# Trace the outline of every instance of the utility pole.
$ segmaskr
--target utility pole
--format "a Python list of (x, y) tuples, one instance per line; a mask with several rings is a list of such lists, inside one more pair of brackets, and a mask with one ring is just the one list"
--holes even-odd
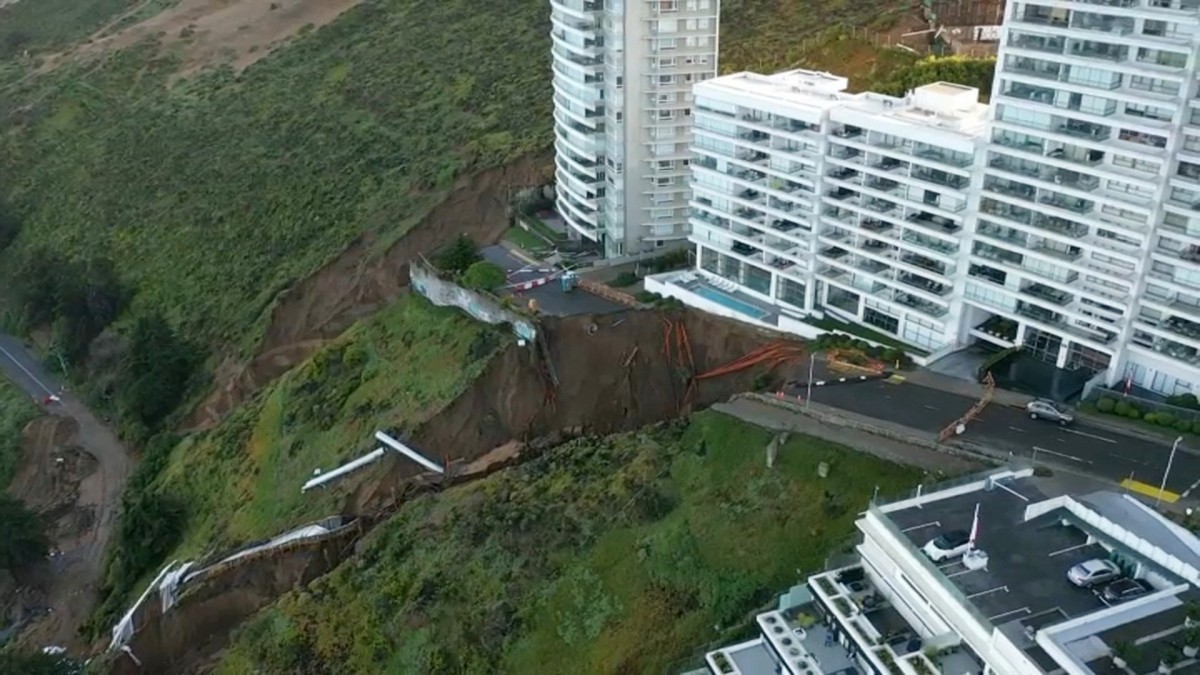
[(1155, 503), (1155, 507), (1158, 508), (1161, 502), (1163, 492), (1164, 492), (1175, 454), (1184, 437), (1180, 436), (1174, 441), (1165, 471), (1164, 472), (1159, 492), (1158, 492)]

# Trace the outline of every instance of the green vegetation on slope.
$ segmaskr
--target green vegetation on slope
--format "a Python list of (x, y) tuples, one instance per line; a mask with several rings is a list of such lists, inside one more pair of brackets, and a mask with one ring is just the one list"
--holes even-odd
[(38, 411), (29, 398), (14, 385), (0, 375), (0, 493), (7, 487), (15, 471), (20, 453), (20, 435), (24, 426), (38, 415)]
[(0, 188), (25, 223), (21, 235), (0, 261), (0, 268), (42, 246), (75, 257), (100, 253), (111, 258), (136, 295), (133, 303), (161, 310), (171, 322), (208, 349), (256, 342), (253, 327), (279, 291), (310, 272), (366, 230), (392, 235), (405, 229), (445, 195), (455, 176), (547, 150), (551, 139), (548, 18), (546, 4), (529, 0), (383, 0), (359, 5), (328, 26), (306, 34), (238, 76), (225, 68), (167, 87), (178, 62), (147, 44), (111, 55), (99, 66), (66, 66), (0, 94)]
[(81, 39), (130, 6), (129, 0), (90, 0), (83, 2), (76, 0), (33, 0), (28, 2), (22, 1), (0, 8), (0, 59), (19, 56), (26, 51), (58, 47)]
[(123, 525), (118, 531), (105, 589), (107, 600), (94, 625), (102, 627), (124, 605), (136, 582), (156, 570), (177, 542), (180, 557), (276, 534), (292, 526), (339, 512), (344, 494), (336, 488), (301, 495), (300, 487), (318, 466), (327, 470), (370, 449), (374, 430), (393, 429), (403, 437), (460, 394), (479, 374), (505, 338), (502, 329), (475, 322), (456, 310), (438, 308), (412, 295), (358, 325), (271, 386), (252, 403), (242, 406), (217, 430), (188, 437), (177, 445), (164, 438), (153, 441), (126, 494)]
[[(383, 673), (660, 673), (713, 639), (728, 638), (750, 612), (799, 579), (796, 571), (821, 569), (828, 554), (846, 545), (855, 518), (877, 484), (885, 494), (907, 488), (919, 478), (919, 472), (810, 437), (795, 436), (781, 451), (774, 470), (764, 467), (764, 448), (771, 434), (718, 413), (696, 414), (687, 427), (662, 427), (605, 439), (574, 441), (530, 462), (469, 485), (411, 501), (369, 537), (364, 554), (299, 593), (288, 596), (242, 630), (219, 672), (378, 674)], [(817, 478), (818, 463), (829, 463), (829, 478)]]

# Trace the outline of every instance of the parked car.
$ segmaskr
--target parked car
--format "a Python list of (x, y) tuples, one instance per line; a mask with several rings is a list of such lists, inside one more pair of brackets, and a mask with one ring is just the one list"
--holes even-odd
[(1101, 584), (1111, 582), (1121, 577), (1122, 573), (1119, 567), (1111, 561), (1102, 559), (1092, 559), (1080, 563), (1070, 568), (1067, 572), (1067, 579), (1076, 586), (1083, 588), (1089, 588)]
[(1153, 588), (1145, 582), (1137, 579), (1124, 578), (1111, 582), (1097, 592), (1097, 596), (1105, 605), (1111, 605), (1129, 601), (1153, 592)]
[(955, 530), (944, 533), (928, 542), (923, 548), (924, 553), (932, 560), (936, 562), (965, 554), (969, 547), (969, 533), (961, 530)]
[(1035, 420), (1042, 419), (1057, 423), (1065, 426), (1070, 424), (1074, 421), (1074, 417), (1064, 408), (1055, 402), (1047, 399), (1037, 399), (1026, 404), (1026, 411), (1031, 419)]

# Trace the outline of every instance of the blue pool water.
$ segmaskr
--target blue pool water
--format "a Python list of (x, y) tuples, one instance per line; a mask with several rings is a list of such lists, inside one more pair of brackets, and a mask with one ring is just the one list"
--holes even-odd
[(762, 319), (770, 313), (712, 287), (702, 285), (693, 290), (697, 295), (755, 319)]

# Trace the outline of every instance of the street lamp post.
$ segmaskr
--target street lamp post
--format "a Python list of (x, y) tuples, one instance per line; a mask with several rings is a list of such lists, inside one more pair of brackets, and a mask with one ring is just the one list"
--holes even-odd
[(813, 383), (816, 353), (814, 352), (810, 354), (810, 364), (809, 368), (805, 404), (805, 408), (808, 409), (811, 400)]
[(1157, 509), (1160, 504), (1161, 500), (1173, 461), (1174, 457), (1179, 445), (1182, 441), (1184, 437), (1180, 436), (1174, 441), (1165, 471), (1162, 480), (1155, 504)]

